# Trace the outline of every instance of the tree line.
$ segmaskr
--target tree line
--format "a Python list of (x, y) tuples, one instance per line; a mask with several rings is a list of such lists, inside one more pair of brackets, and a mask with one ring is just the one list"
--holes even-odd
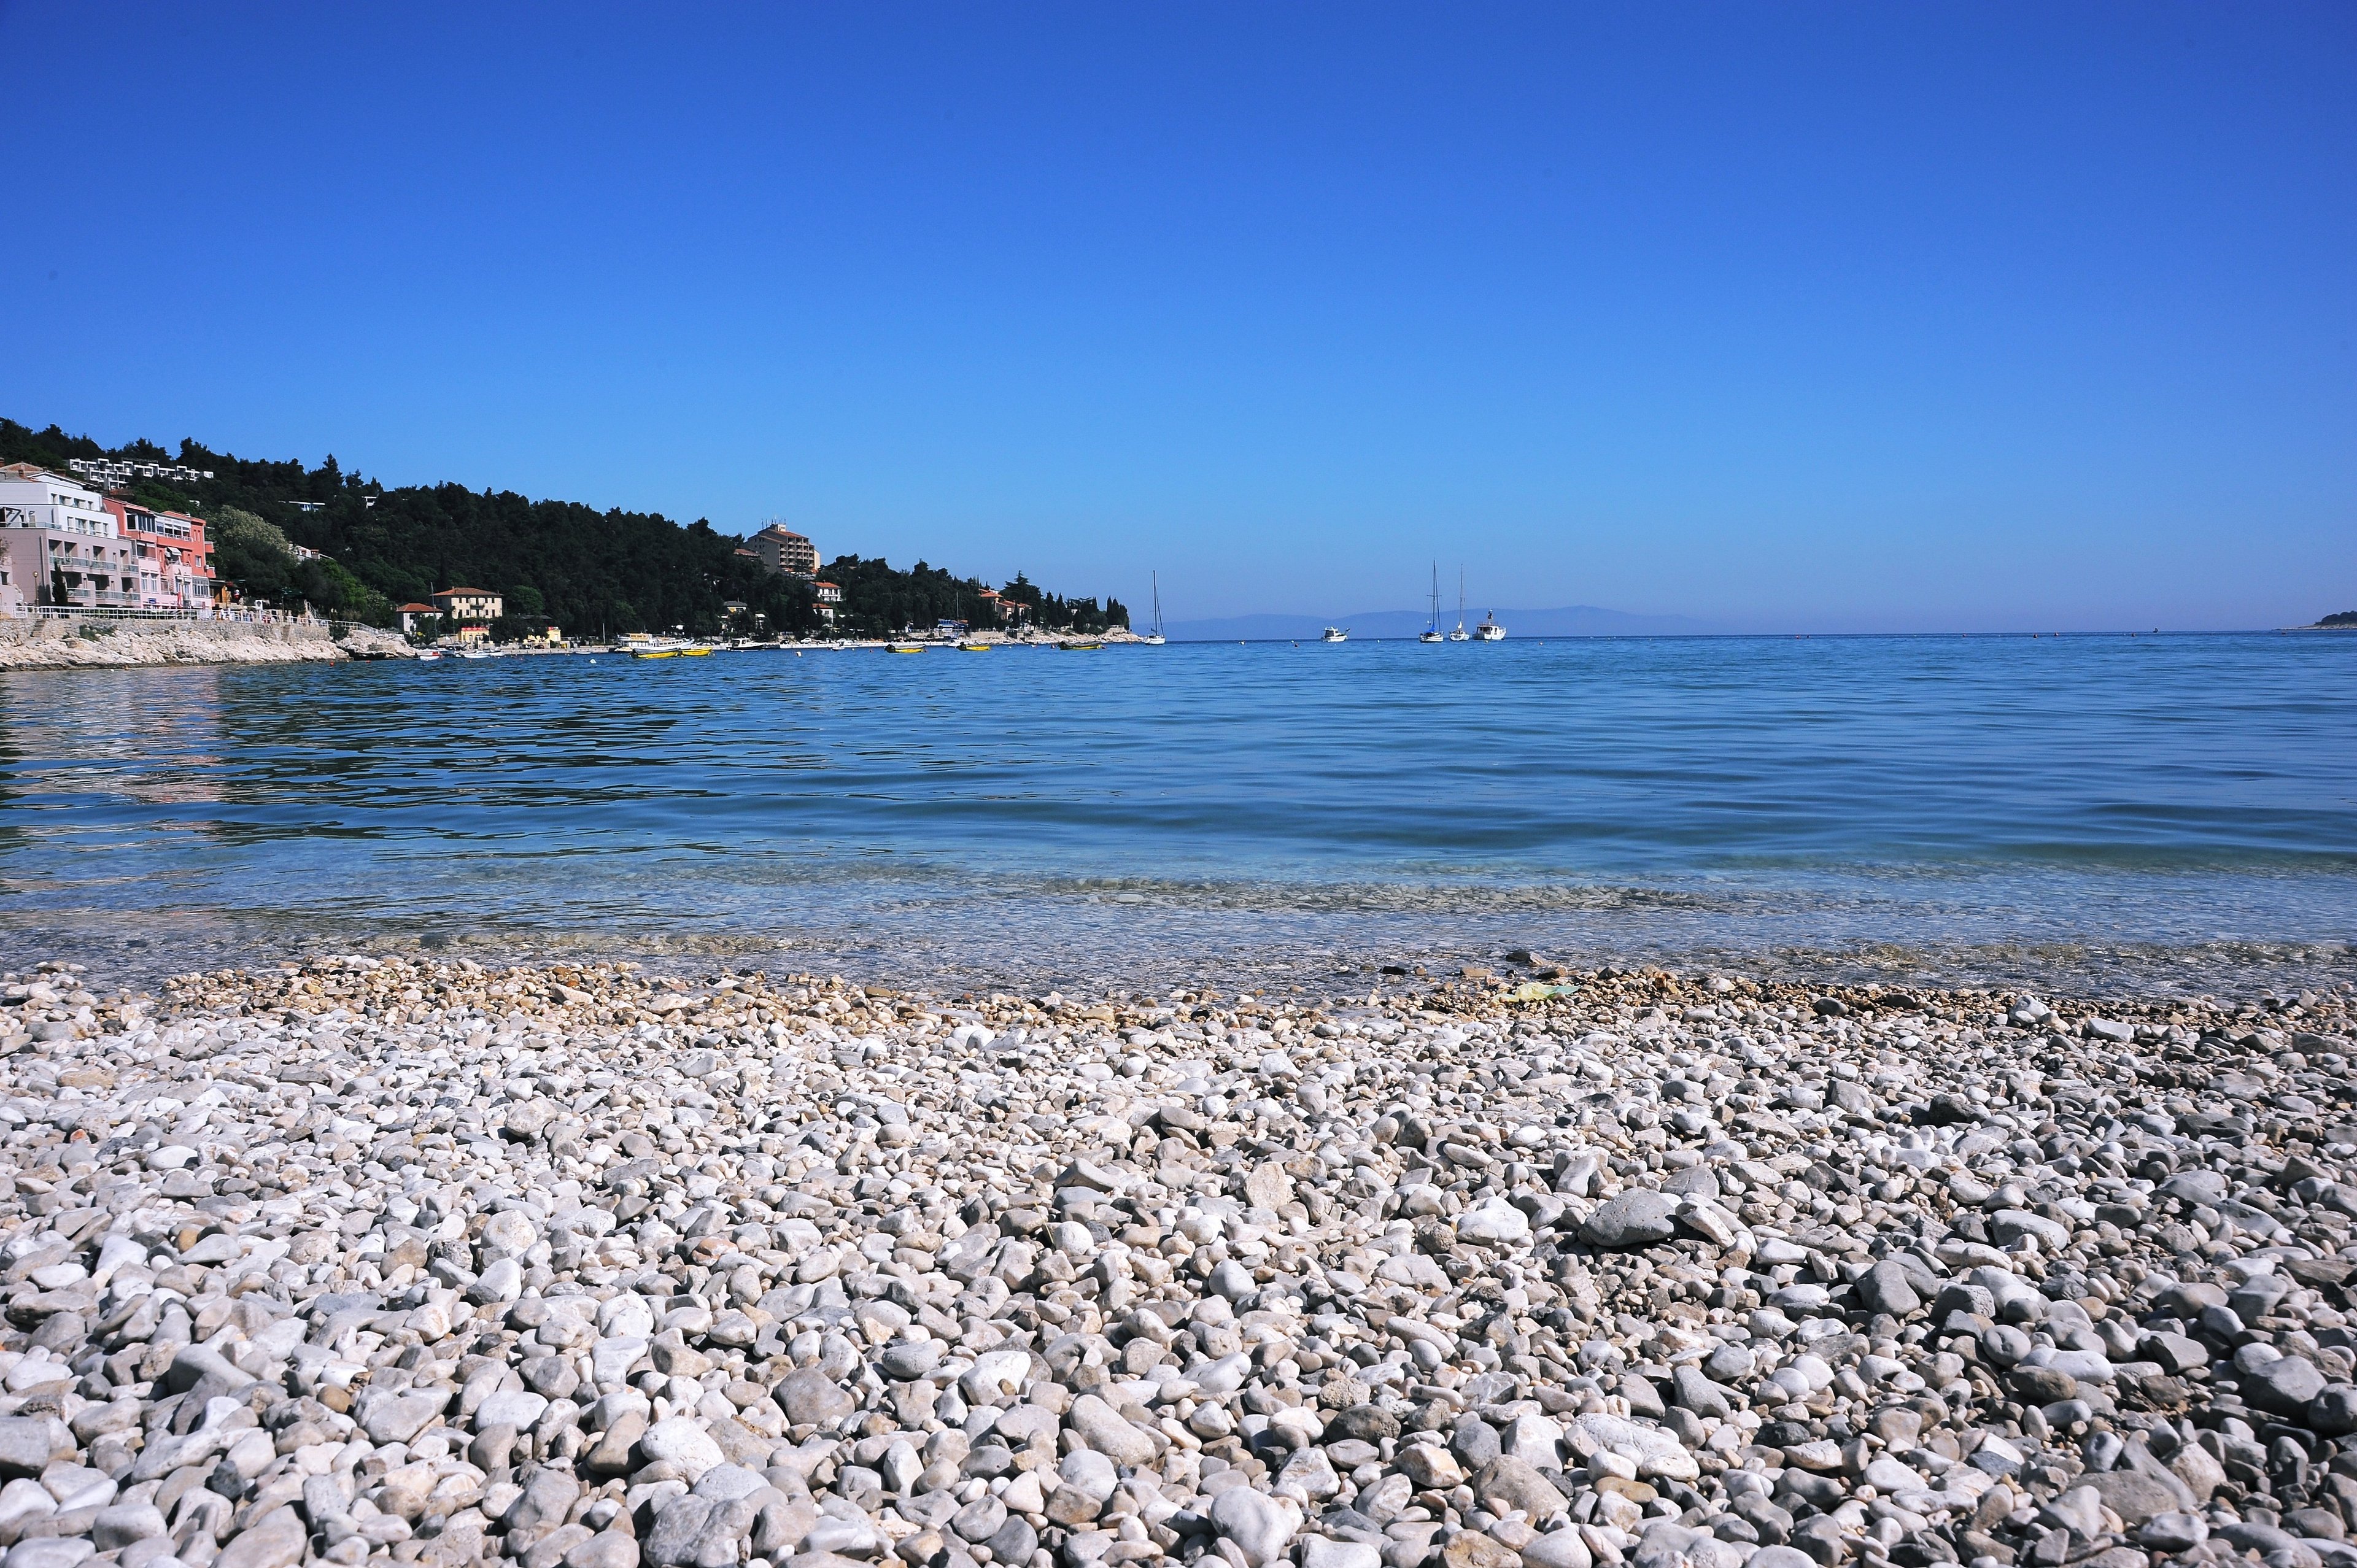
[[(215, 570), (248, 598), (291, 605), (298, 599), (339, 618), (390, 626), (398, 605), (425, 601), (436, 589), (466, 585), (502, 595), (509, 614), (493, 634), (516, 637), (553, 622), (575, 637), (607, 637), (628, 630), (705, 635), (757, 630), (802, 637), (825, 629), (813, 583), (769, 573), (738, 539), (701, 520), (683, 524), (656, 513), (608, 510), (452, 484), (390, 488), (343, 468), (331, 454), (319, 464), (242, 459), (184, 439), (176, 454), (144, 439), (109, 449), (89, 438), (0, 419), (0, 463), (25, 461), (67, 472), (73, 457), (173, 463), (215, 475), (193, 483), (137, 479), (125, 491), (140, 504), (204, 517), (215, 543)], [(923, 564), (899, 571), (882, 560), (846, 555), (826, 564), (820, 575), (844, 588), (837, 628), (881, 634), (954, 618), (990, 625), (983, 582)], [(1003, 594), (1032, 607), (1032, 625), (1089, 633), (1128, 624), (1119, 601), (1046, 596), (1019, 575)], [(296, 560), (290, 544), (322, 552), (327, 561)]]

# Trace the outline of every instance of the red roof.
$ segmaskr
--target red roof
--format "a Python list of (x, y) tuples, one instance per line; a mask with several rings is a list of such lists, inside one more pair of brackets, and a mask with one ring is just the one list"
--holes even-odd
[(463, 595), (483, 596), (500, 596), (489, 591), (478, 588), (458, 586), (436, 591), (432, 596), (436, 598)]
[(399, 606), (396, 613), (438, 613), (436, 607), (428, 604), (414, 603)]

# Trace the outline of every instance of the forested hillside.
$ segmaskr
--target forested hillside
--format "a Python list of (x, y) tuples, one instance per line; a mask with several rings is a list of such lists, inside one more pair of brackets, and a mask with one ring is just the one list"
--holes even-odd
[[(737, 552), (744, 542), (700, 520), (684, 525), (661, 516), (446, 485), (389, 489), (326, 457), (319, 465), (242, 459), (185, 439), (175, 451), (143, 441), (111, 449), (52, 425), (42, 431), (0, 418), (0, 462), (31, 461), (65, 471), (71, 457), (106, 457), (178, 464), (216, 476), (190, 486), (140, 480), (128, 492), (145, 504), (192, 512), (214, 522), (220, 572), (250, 597), (284, 603), (300, 597), (325, 612), (389, 625), (393, 607), (456, 585), (503, 593), (511, 618), (550, 619), (575, 636), (597, 637), (629, 630), (724, 631), (724, 605), (739, 600), (774, 629), (803, 635), (819, 627), (811, 585), (770, 575)], [(840, 556), (822, 574), (845, 586), (844, 622), (850, 630), (883, 632), (956, 615), (981, 620), (985, 583), (926, 565), (898, 571), (880, 559)], [(1002, 591), (1036, 607), (1035, 625), (1092, 631), (1128, 622), (1119, 602), (1046, 596), (1020, 576)], [(272, 545), (273, 530), (289, 542), (327, 553), (328, 563), (297, 562)]]

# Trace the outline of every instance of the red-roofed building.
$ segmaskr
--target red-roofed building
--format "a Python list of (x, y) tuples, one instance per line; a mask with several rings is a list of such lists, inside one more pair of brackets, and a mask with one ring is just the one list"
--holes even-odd
[(457, 586), (436, 591), (430, 596), (440, 614), (458, 625), (486, 625), (500, 618), (503, 612), (503, 596), (479, 588)]
[(395, 611), (399, 628), (405, 636), (436, 629), (442, 613), (435, 605), (427, 603), (412, 603), (399, 606)]

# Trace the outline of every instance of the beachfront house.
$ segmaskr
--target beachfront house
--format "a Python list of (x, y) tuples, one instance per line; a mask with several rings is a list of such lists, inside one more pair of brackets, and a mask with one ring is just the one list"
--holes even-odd
[(832, 628), (837, 621), (843, 601), (843, 591), (840, 585), (830, 582), (820, 581), (813, 584), (816, 601), (815, 609), (820, 620)]
[(142, 608), (198, 608), (214, 604), (218, 584), (211, 562), (212, 546), (203, 521), (185, 513), (153, 510), (125, 499), (109, 497), (102, 504), (115, 521), (119, 535), (131, 545), (138, 575), (138, 594)]
[(435, 605), (428, 603), (409, 603), (398, 607), (395, 611), (399, 629), (404, 635), (431, 634), (439, 628), (441, 612)]
[(490, 624), (503, 614), (503, 596), (479, 588), (456, 586), (437, 591), (430, 596), (439, 614), (455, 628), (455, 637), (461, 642), (477, 642), (488, 639)]
[(16, 613), (32, 605), (127, 609), (139, 607), (139, 566), (132, 545), (124, 540), (102, 494), (76, 480), (26, 462), (0, 467), (0, 605)]

